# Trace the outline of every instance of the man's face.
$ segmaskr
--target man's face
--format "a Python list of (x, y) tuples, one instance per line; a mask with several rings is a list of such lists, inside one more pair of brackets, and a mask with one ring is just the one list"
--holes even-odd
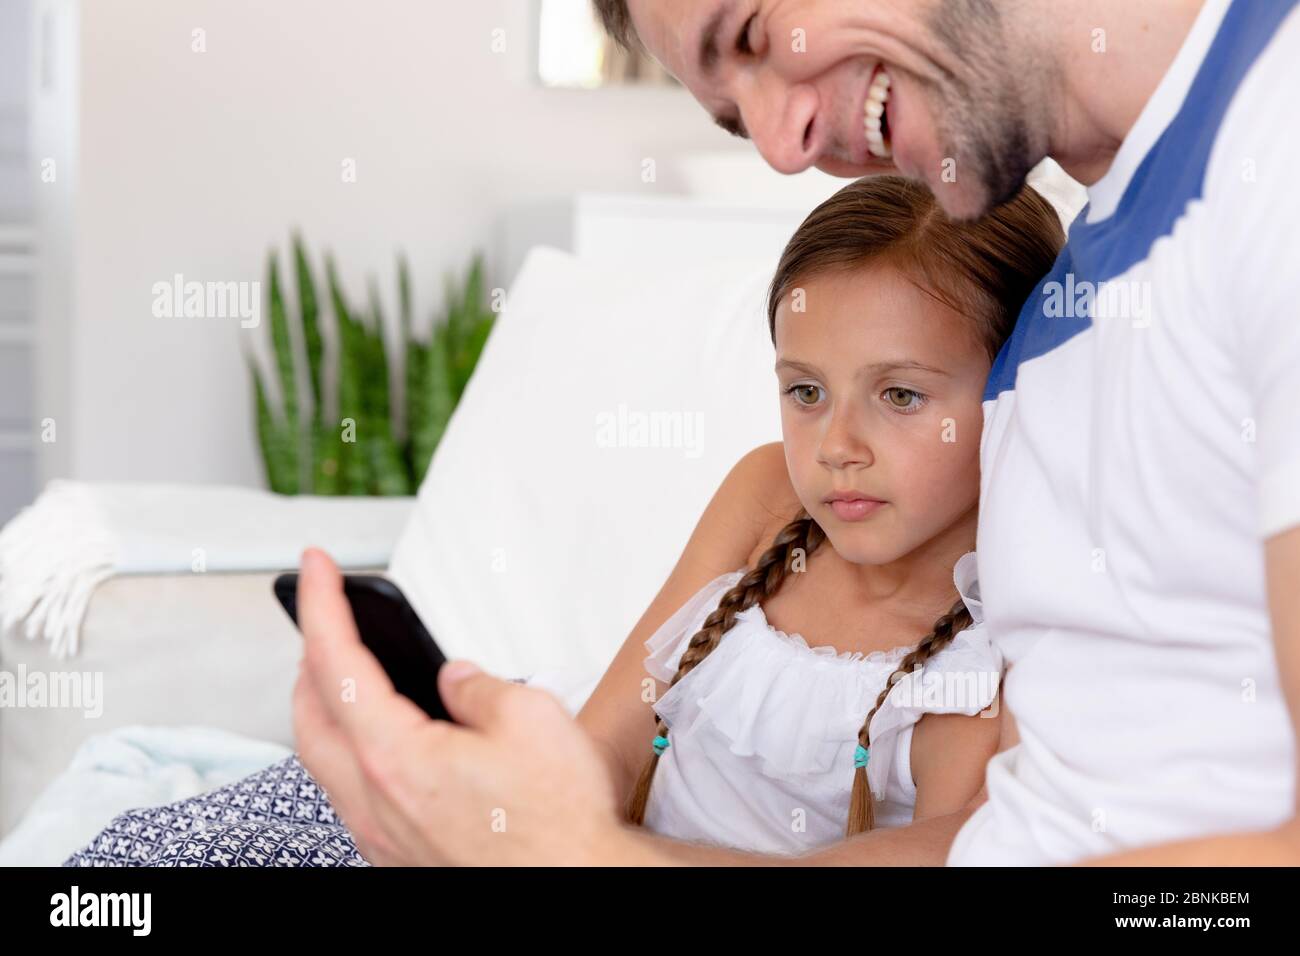
[(813, 165), (832, 175), (854, 178), (873, 173), (896, 172), (927, 183), (947, 212), (957, 218), (975, 218), (1017, 193), (1030, 169), (1046, 154), (1046, 124), (1031, 124), (1019, 78), (1033, 73), (1010, 47), (1001, 18), (990, 0), (629, 0), (629, 8), (642, 43), (726, 127), (750, 138), (773, 169), (792, 175)]

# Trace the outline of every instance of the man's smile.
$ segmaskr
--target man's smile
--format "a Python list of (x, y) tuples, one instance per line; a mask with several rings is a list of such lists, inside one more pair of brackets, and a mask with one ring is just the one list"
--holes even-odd
[(889, 106), (892, 78), (882, 63), (873, 71), (863, 105), (864, 123), (864, 130), (869, 151), (873, 157), (886, 160), (891, 159), (893, 154), (890, 143)]

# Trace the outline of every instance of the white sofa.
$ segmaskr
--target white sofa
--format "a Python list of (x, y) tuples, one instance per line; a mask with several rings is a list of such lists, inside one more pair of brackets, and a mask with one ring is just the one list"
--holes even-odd
[(99, 719), (87, 719), (80, 710), (58, 709), (0, 709), (0, 836), (11, 831), (33, 799), (60, 772), (89, 735), (136, 724), (208, 725), (287, 745), (292, 741), (288, 700), (299, 657), (299, 637), (271, 595), (271, 574), (156, 575), (117, 577), (102, 584), (94, 594), (83, 626), (80, 651), (68, 661), (54, 662), (46, 643), (28, 640), (9, 630), (0, 642), (0, 667), (12, 673), (65, 669), (102, 674), (105, 710)]
[[(801, 216), (790, 211), (768, 223), (767, 251), (740, 259), (709, 259), (686, 238), (652, 265), (632, 256), (620, 261), (607, 236), (599, 257), (583, 258), (545, 247), (534, 250), (510, 289), (505, 310), (434, 461), (389, 569), (449, 655), (471, 657), (503, 675), (539, 675), (575, 710), (662, 582), (711, 494), (734, 461), (751, 448), (780, 436), (763, 297), (780, 248)], [(0, 637), (0, 669), (101, 671), (106, 705), (98, 720), (58, 708), (0, 710), (0, 837), (9, 832), (89, 736), (127, 725), (205, 726), (291, 746), (290, 695), (299, 656), (299, 637), (271, 595), (272, 574), (125, 575), (103, 583), (92, 596), (75, 656), (56, 662), (45, 642), (30, 642), (11, 631)], [(628, 421), (638, 415), (694, 422), (667, 447), (646, 447)], [(737, 211), (734, 223), (753, 249), (753, 215)], [(673, 214), (689, 219), (690, 204), (667, 203)], [(721, 234), (715, 227), (701, 243), (713, 246)], [(705, 208), (711, 222), (729, 214)]]

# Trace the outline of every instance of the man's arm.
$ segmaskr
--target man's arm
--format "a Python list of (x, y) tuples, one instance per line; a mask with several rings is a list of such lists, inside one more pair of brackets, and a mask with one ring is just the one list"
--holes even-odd
[[(672, 842), (622, 824), (616, 792), (606, 759), (557, 699), (546, 692), (493, 678), (462, 662), (450, 662), (438, 672), (439, 694), (458, 723), (432, 720), (393, 688), (382, 668), (362, 644), (345, 597), (341, 572), (327, 556), (310, 548), (304, 555), (298, 599), (305, 653), (294, 693), (295, 736), (302, 762), (329, 795), (335, 809), (369, 862), (390, 865), (636, 864), (859, 865), (942, 863), (954, 836), (970, 812), (934, 817), (904, 828), (875, 830), (803, 857), (765, 857)], [(351, 685), (358, 692), (345, 695), (338, 688)]]
[[(1116, 866), (1121, 865), (1300, 865), (1300, 813), (1271, 831), (1224, 835), (1169, 843), (1094, 859), (1087, 864)], [(1300, 528), (1295, 528), (1268, 539), (1265, 549), (1269, 603), (1280, 684), (1288, 702), (1295, 739), (1300, 742)], [(1299, 756), (1295, 764), (1300, 771)]]
[(1088, 866), (1300, 866), (1300, 826), (1294, 819), (1272, 831), (1202, 838), (1159, 845), (1091, 859), (1079, 864)]

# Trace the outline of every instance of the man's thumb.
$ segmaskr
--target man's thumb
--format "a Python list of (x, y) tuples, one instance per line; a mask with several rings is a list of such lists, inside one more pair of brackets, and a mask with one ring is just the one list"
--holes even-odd
[(439, 692), (445, 707), (457, 722), (473, 726), (481, 723), (481, 716), (477, 714), (476, 700), (489, 696), (482, 685), (495, 683), (474, 664), (467, 660), (449, 661), (440, 668), (438, 675)]

